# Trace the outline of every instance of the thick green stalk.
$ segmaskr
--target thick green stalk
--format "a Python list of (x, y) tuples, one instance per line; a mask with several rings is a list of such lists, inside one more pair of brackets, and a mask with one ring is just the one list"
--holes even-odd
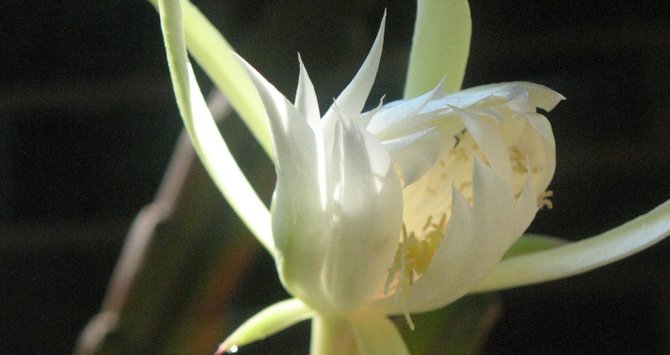
[(310, 355), (334, 355), (352, 352), (350, 350), (354, 349), (354, 339), (352, 331), (349, 325), (341, 319), (317, 315), (312, 319), (312, 329)]
[(459, 91), (462, 84), (469, 52), (471, 32), (471, 22), (469, 5), (467, 0), (417, 0), (417, 14), (404, 94), (405, 99), (418, 96), (434, 88), (445, 77), (445, 89), (447, 93)]

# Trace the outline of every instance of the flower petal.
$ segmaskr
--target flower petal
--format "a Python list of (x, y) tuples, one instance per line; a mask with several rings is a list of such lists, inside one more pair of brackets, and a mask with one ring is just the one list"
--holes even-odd
[(379, 306), (387, 312), (398, 313), (405, 311), (411, 312), (421, 312), (439, 308), (463, 296), (492, 270), (510, 246), (519, 235), (514, 232), (518, 224), (514, 199), (506, 181), (497, 175), (487, 166), (475, 159), (473, 176), (474, 190), (472, 207), (457, 190), (453, 190), (452, 204), (453, 211), (447, 225), (446, 233), (432, 260), (428, 269), (408, 290), (407, 302), (403, 311), (402, 304), (391, 304), (389, 299), (379, 302)]
[(454, 106), (464, 109), (473, 106), (490, 106), (495, 103), (502, 104), (514, 103), (515, 107), (511, 108), (515, 111), (522, 111), (529, 112), (534, 111), (538, 107), (547, 111), (553, 109), (558, 102), (565, 99), (562, 95), (544, 86), (528, 82), (506, 82), (479, 86), (463, 90), (446, 96), (442, 99), (428, 105), (425, 110), (435, 110), (436, 108), (443, 108), (447, 106)]
[(381, 354), (388, 355), (408, 355), (409, 352), (403, 339), (394, 323), (384, 316), (362, 316), (352, 322), (352, 326), (354, 333), (358, 350), (361, 355), (377, 355)]
[(670, 201), (666, 201), (648, 213), (600, 235), (552, 249), (505, 259), (496, 266), (492, 273), (477, 285), (473, 292), (485, 292), (510, 288), (559, 279), (589, 271), (599, 267), (619, 260), (654, 245), (670, 235)]
[(333, 153), (329, 160), (329, 178), (332, 184), (332, 209), (333, 213), (329, 249), (324, 263), (323, 280), (326, 294), (337, 309), (342, 312), (351, 311), (375, 292), (384, 279), (389, 261), (393, 258), (401, 226), (402, 208), (402, 195), (399, 181), (393, 169), (387, 152), (375, 138), (349, 118), (342, 115), (335, 125)]
[(319, 274), (329, 242), (328, 238), (330, 213), (327, 209), (326, 202), (325, 179), (322, 169), (324, 157), (321, 147), (321, 132), (313, 130), (321, 127), (317, 124), (315, 128), (279, 91), (240, 57), (257, 88), (269, 117), (273, 141), (277, 182), (273, 198), (272, 215), (273, 233), (277, 254), (275, 259), (284, 285), (293, 295), (302, 299), (314, 307), (325, 306)]
[(264, 309), (246, 321), (239, 327), (227, 338), (222, 342), (218, 349), (217, 354), (234, 351), (234, 349), (265, 338), (289, 327), (299, 322), (311, 318), (314, 311), (298, 299), (289, 299), (274, 304)]
[(380, 111), (374, 115), (367, 126), (367, 129), (379, 139), (383, 141), (404, 136), (418, 131), (422, 131), (426, 129), (425, 125), (417, 127), (417, 121), (413, 118), (431, 102), (444, 96), (444, 86), (442, 81), (434, 88), (425, 94), (415, 98), (406, 100), (398, 100), (384, 105)]
[(305, 117), (315, 132), (320, 121), (319, 105), (315, 90), (300, 56), (299, 57), (300, 70), (295, 101), (295, 106), (301, 114)]
[(341, 114), (350, 117), (354, 117), (361, 113), (371, 89), (379, 66), (382, 52), (386, 14), (384, 14), (377, 36), (367, 57), (359, 70), (348, 86), (342, 92), (335, 101), (335, 103), (326, 113), (323, 118), (326, 124), (333, 124), (337, 117), (335, 110), (335, 105)]
[[(417, 305), (421, 311), (439, 308), (466, 294), (475, 285), (490, 272), (518, 236), (515, 230), (516, 225), (515, 202), (509, 187), (505, 181), (477, 159), (473, 171), (474, 199), (471, 209), (471, 217), (453, 221), (454, 224), (469, 223), (469, 234), (454, 233), (449, 231), (452, 221), (450, 220), (444, 240), (436, 252), (428, 271), (417, 283), (416, 293), (421, 293), (421, 288), (425, 288), (429, 285), (445, 285), (432, 297)], [(454, 205), (455, 208), (464, 209), (463, 200), (459, 199), (461, 206)], [(418, 285), (426, 276), (426, 286)]]
[(482, 116), (469, 113), (454, 106), (450, 106), (458, 114), (465, 127), (472, 136), (487, 159), (491, 167), (495, 172), (506, 180), (510, 179), (512, 174), (509, 161), (510, 161), (508, 150), (498, 128), (495, 123)]
[(424, 175), (424, 173), (434, 166), (440, 154), (442, 146), (442, 137), (434, 127), (427, 130), (383, 142), (383, 146), (388, 150), (401, 178), (403, 186), (411, 184)]

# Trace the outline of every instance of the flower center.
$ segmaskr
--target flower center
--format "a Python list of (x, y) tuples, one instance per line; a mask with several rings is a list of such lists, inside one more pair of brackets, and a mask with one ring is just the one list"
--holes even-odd
[(391, 285), (395, 280), (397, 287), (402, 291), (406, 291), (408, 287), (412, 285), (416, 276), (420, 276), (427, 271), (434, 254), (443, 238), (444, 232), (446, 228), (446, 214), (443, 213), (438, 223), (434, 223), (432, 216), (428, 217), (419, 237), (413, 232), (408, 234), (405, 225), (402, 226), (402, 239), (395, 254), (393, 262), (389, 265), (387, 279), (384, 286), (384, 293), (387, 294)]
[[(394, 283), (396, 291), (396, 297), (402, 297), (401, 304), (405, 304), (408, 289), (413, 283), (416, 277), (421, 275), (427, 271), (434, 254), (441, 242), (446, 228), (446, 214), (442, 214), (439, 222), (435, 223), (431, 215), (428, 217), (419, 237), (413, 232), (408, 234), (404, 222), (402, 228), (402, 241), (400, 242), (393, 261), (389, 266), (387, 272), (387, 277), (384, 287), (384, 294), (388, 294), (390, 286)], [(404, 313), (409, 326), (413, 329), (414, 325), (406, 310)]]

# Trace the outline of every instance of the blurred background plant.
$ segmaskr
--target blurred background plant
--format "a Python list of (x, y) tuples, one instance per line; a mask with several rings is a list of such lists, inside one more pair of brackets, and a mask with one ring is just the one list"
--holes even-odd
[[(110, 344), (134, 346), (132, 353), (174, 351), (211, 352), (224, 334), (263, 306), (284, 297), (271, 259), (261, 251), (195, 161), (190, 162), (187, 143), (172, 154), (182, 127), (171, 90), (157, 15), (147, 1), (103, 0), (85, 3), (6, 1), (0, 4), (0, 163), (0, 353), (71, 353), (81, 331), (102, 307), (130, 307), (129, 321), (105, 339)], [(553, 183), (555, 209), (540, 212), (530, 230), (575, 239), (597, 234), (647, 211), (670, 197), (670, 85), (670, 6), (661, 2), (536, 2), (523, 0), (511, 3), (472, 0), (473, 34), (470, 59), (464, 87), (509, 80), (528, 80), (550, 86), (569, 98), (550, 115), (557, 141), (557, 173)], [(479, 307), (484, 314), (500, 316), (482, 350), (486, 353), (670, 353), (669, 247), (667, 240), (656, 247), (614, 265), (570, 279), (502, 292), (496, 307)], [(403, 1), (358, 1), (320, 2), (307, 7), (304, 1), (204, 1), (194, 1), (241, 53), (285, 93), (294, 91), (299, 51), (322, 97), (336, 96), (364, 58), (384, 7), (388, 9), (387, 39), (379, 75), (371, 97), (401, 97), (415, 3)], [(156, 221), (155, 240), (145, 249), (148, 256), (136, 280), (134, 298), (104, 295), (127, 235), (144, 235)], [(224, 135), (262, 196), (268, 200), (273, 184), (273, 167), (239, 122), (233, 116), (222, 123)], [(308, 345), (308, 322), (242, 350), (249, 355), (283, 348), (282, 353), (304, 353)], [(126, 247), (125, 255), (141, 255), (141, 242)], [(121, 271), (114, 279), (132, 280), (130, 271)], [(203, 88), (211, 87), (201, 75)], [(466, 299), (474, 308), (478, 300)]]

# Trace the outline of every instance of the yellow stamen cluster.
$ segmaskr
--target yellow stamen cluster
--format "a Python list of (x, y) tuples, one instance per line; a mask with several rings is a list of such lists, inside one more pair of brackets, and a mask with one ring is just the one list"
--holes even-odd
[(442, 240), (444, 231), (446, 226), (446, 214), (442, 214), (440, 221), (434, 224), (430, 215), (422, 229), (420, 238), (414, 232), (408, 233), (403, 223), (402, 232), (402, 241), (400, 242), (393, 261), (389, 266), (387, 279), (384, 288), (384, 292), (387, 293), (392, 283), (397, 280), (396, 289), (405, 290), (412, 285), (416, 277), (426, 272), (434, 254)]
[[(434, 255), (442, 240), (446, 226), (446, 214), (442, 214), (439, 223), (433, 223), (432, 215), (428, 217), (419, 238), (413, 231), (408, 234), (404, 223), (402, 227), (402, 241), (400, 242), (393, 261), (388, 268), (386, 281), (384, 287), (384, 293), (387, 294), (391, 285), (395, 280), (396, 297), (403, 297), (401, 302), (404, 306), (407, 291), (414, 281), (416, 276), (419, 276), (426, 272)], [(411, 329), (414, 329), (414, 325), (410, 317), (408, 312), (404, 311), (406, 319)]]

